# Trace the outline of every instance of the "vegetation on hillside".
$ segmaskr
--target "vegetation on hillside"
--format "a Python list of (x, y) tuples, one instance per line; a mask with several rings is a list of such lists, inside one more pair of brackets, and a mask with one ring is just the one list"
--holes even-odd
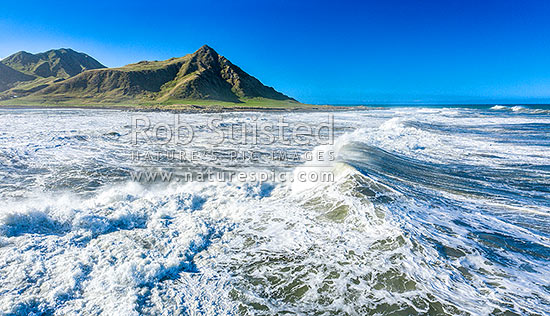
[(10, 89), (8, 93), (4, 93), (5, 99), (1, 104), (22, 105), (55, 105), (134, 106), (180, 108), (205, 106), (210, 107), (296, 107), (302, 104), (270, 87), (265, 86), (256, 78), (248, 74), (211, 48), (205, 45), (195, 52), (186, 56), (160, 61), (144, 61), (117, 68), (105, 68), (99, 63), (92, 65), (99, 69), (85, 70), (85, 66), (81, 63), (82, 71), (72, 75), (77, 70), (58, 66), (65, 63), (60, 61), (49, 69), (51, 76), (38, 78), (37, 71), (43, 67), (39, 59), (49, 55), (50, 60), (55, 60), (59, 53), (48, 52), (34, 55), (22, 52), (9, 56), (4, 61), (22, 74), (37, 76), (34, 80), (27, 82), (20, 82), (18, 86)]
[(52, 84), (79, 74), (84, 71), (92, 69), (106, 68), (101, 63), (86, 54), (77, 52), (70, 49), (60, 49), (56, 50), (51, 50), (43, 53), (33, 54), (22, 51), (7, 57), (0, 62), (0, 99), (7, 99), (24, 96), (38, 91)]

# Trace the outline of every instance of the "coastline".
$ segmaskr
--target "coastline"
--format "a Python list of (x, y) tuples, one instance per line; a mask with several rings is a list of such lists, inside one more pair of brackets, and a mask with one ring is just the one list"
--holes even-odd
[(291, 106), (241, 106), (237, 105), (233, 106), (221, 105), (214, 104), (210, 105), (177, 104), (171, 105), (131, 105), (123, 104), (119, 105), (115, 104), (93, 104), (89, 105), (69, 104), (65, 105), (61, 104), (0, 104), (0, 109), (92, 109), (117, 110), (143, 112), (164, 112), (187, 113), (215, 113), (238, 112), (315, 112), (323, 111), (338, 112), (364, 110), (372, 107), (360, 105), (356, 106), (315, 105), (303, 104), (299, 104)]

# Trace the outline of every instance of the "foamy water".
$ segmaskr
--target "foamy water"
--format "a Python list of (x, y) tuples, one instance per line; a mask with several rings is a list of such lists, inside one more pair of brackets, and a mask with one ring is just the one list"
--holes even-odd
[[(334, 150), (337, 160), (285, 163), (273, 161), (271, 166), (294, 174), (302, 170), (329, 170), (335, 174), (334, 183), (246, 182), (196, 182), (140, 183), (129, 180), (131, 172), (145, 168), (131, 160), (131, 112), (108, 110), (76, 110), (26, 109), (0, 110), (0, 314), (13, 315), (267, 315), (279, 314), (320, 315), (432, 315), (545, 314), (550, 310), (550, 114), (547, 110), (501, 106), (490, 108), (387, 108), (335, 113), (335, 145), (242, 145), (240, 149), (295, 152)], [(205, 124), (211, 114), (185, 114), (180, 118), (196, 128), (198, 139), (185, 147), (203, 151), (213, 150)], [(286, 114), (291, 123), (325, 122), (327, 112)], [(197, 164), (213, 168), (260, 169), (268, 166), (240, 162), (231, 165), (205, 160)], [(171, 113), (147, 113), (152, 121), (171, 121)], [(259, 121), (278, 121), (280, 113), (258, 113)], [(226, 121), (250, 120), (250, 113), (228, 115)], [(157, 150), (179, 149), (174, 145), (154, 145)], [(153, 167), (167, 167), (167, 162), (155, 162)], [(215, 150), (230, 150), (231, 146), (221, 146)]]

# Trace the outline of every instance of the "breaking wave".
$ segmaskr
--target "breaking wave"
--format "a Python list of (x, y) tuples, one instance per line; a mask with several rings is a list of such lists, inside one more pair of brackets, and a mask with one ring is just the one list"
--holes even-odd
[[(129, 163), (125, 151), (129, 112), (93, 110), (2, 110), (0, 135), (1, 167), (0, 197), (6, 202), (0, 211), (0, 314), (204, 315), (272, 314), (333, 315), (456, 314), (485, 315), (511, 312), (519, 314), (544, 314), (550, 307), (550, 236), (549, 143), (550, 117), (544, 113), (508, 116), (492, 109), (447, 108), (388, 108), (336, 113), (337, 140), (334, 145), (304, 148), (313, 151), (335, 150), (337, 160), (318, 159), (293, 166), (278, 166), (296, 172), (313, 169), (333, 171), (336, 179), (331, 183), (291, 183), (203, 182), (142, 184), (128, 181), (128, 171), (138, 168)], [(299, 121), (321, 121), (325, 113), (301, 113), (292, 118)], [(184, 119), (195, 125), (207, 115), (190, 115)], [(262, 114), (264, 120), (277, 120), (277, 114)], [(44, 123), (40, 128), (31, 123), (39, 118)], [(158, 120), (167, 114), (153, 113)], [(237, 119), (248, 114), (235, 114)]]

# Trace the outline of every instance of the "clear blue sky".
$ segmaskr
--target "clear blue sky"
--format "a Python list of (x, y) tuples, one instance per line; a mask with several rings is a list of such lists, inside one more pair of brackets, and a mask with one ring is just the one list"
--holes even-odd
[(118, 66), (142, 60), (161, 60), (190, 53), (206, 43), (263, 82), (303, 102), (320, 103), (410, 102), (487, 101), (550, 102), (550, 1), (467, 0), (409, 1), (262, 1), (256, 0), (198, 1), (77, 1), (27, 1), (3, 1), (0, 13), (0, 58), (18, 51), (41, 52), (52, 48), (69, 47), (89, 54), (108, 66)]

